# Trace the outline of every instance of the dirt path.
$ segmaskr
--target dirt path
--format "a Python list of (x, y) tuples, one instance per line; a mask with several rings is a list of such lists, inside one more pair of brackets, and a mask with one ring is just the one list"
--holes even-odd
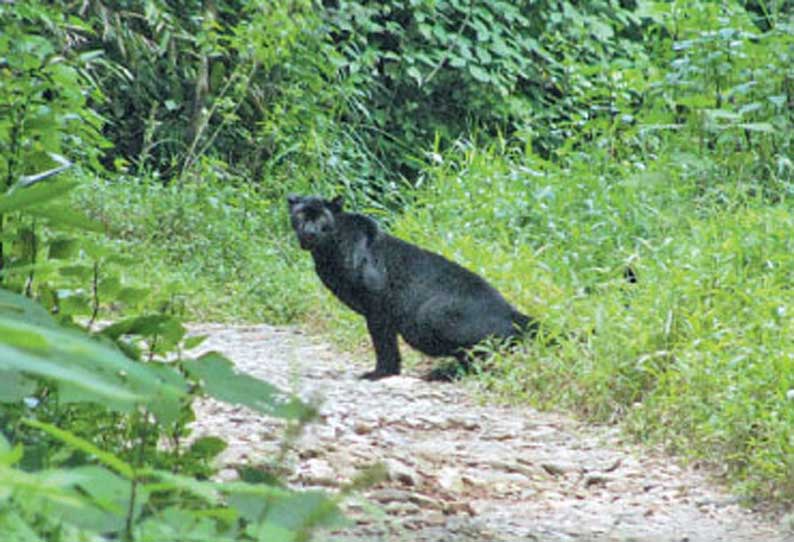
[[(671, 460), (628, 446), (615, 429), (587, 426), (563, 416), (529, 409), (477, 405), (463, 384), (427, 383), (409, 375), (372, 382), (356, 381), (355, 375), (369, 368), (371, 361), (354, 361), (295, 329), (264, 326), (240, 327), (201, 325), (194, 330), (211, 336), (201, 349), (222, 351), (243, 370), (298, 393), (305, 399), (321, 401), (322, 422), (311, 424), (287, 456), (294, 485), (332, 489), (350, 480), (359, 468), (381, 460), (386, 464), (391, 479), (349, 503), (346, 510), (356, 523), (348, 529), (318, 537), (326, 540), (462, 542), (474, 541), (757, 542), (794, 542), (794, 532), (780, 530), (738, 506), (736, 499), (709, 484), (702, 474), (676, 466)], [(219, 434), (231, 444), (221, 459), (229, 464), (244, 460), (261, 463), (273, 458), (283, 434), (282, 425), (246, 410), (207, 401), (198, 407), (197, 433)]]

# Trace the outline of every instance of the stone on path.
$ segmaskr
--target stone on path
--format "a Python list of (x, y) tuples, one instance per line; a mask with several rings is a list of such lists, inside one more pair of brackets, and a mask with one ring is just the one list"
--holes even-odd
[[(409, 374), (374, 382), (358, 381), (355, 376), (372, 367), (371, 359), (356, 361), (296, 329), (253, 326), (198, 325), (192, 332), (210, 335), (199, 351), (218, 350), (235, 362), (238, 368), (319, 404), (321, 420), (309, 425), (287, 454), (286, 463), (293, 487), (319, 487), (331, 492), (351, 481), (359, 470), (379, 462), (385, 464), (386, 481), (345, 502), (344, 508), (354, 525), (342, 531), (319, 534), (318, 540), (361, 542), (397, 541), (420, 542), (530, 541), (551, 542), (794, 542), (794, 532), (785, 525), (774, 525), (740, 506), (739, 500), (709, 482), (707, 474), (676, 465), (669, 457), (626, 445), (615, 428), (587, 426), (562, 415), (523, 408), (478, 405), (464, 383), (427, 383)], [(219, 459), (226, 466), (246, 461), (265, 465), (279, 453), (284, 424), (239, 407), (204, 399), (197, 407), (194, 436), (218, 435), (230, 443)], [(231, 479), (234, 471), (224, 467), (220, 478)]]

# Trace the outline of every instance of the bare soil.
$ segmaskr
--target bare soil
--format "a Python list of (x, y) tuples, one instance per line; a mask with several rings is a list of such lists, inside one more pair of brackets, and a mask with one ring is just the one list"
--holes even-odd
[[(262, 325), (241, 327), (198, 325), (192, 331), (211, 335), (200, 349), (220, 351), (234, 361), (239, 369), (283, 387), (320, 406), (321, 419), (307, 427), (301, 436), (290, 442), (285, 458), (289, 482), (296, 487), (319, 488), (332, 492), (348, 482), (363, 468), (382, 461), (390, 479), (345, 502), (346, 513), (354, 521), (345, 529), (321, 534), (317, 539), (341, 541), (479, 541), (794, 542), (794, 533), (781, 523), (741, 506), (739, 499), (710, 481), (710, 473), (683, 467), (661, 453), (627, 443), (617, 428), (583, 424), (567, 416), (520, 407), (481, 406), (465, 383), (428, 383), (411, 374), (372, 382), (358, 380), (355, 376), (372, 367), (372, 359), (355, 359), (294, 328), (279, 328)], [(228, 466), (244, 462), (263, 465), (274, 459), (283, 445), (284, 424), (242, 408), (205, 400), (197, 407), (196, 435), (211, 434), (223, 437), (230, 445), (219, 459), (226, 467), (220, 477), (234, 478), (236, 472)]]

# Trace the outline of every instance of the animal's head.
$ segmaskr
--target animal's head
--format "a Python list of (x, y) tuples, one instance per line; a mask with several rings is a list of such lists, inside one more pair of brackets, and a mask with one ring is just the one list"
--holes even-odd
[(291, 222), (299, 241), (301, 248), (305, 250), (314, 250), (332, 241), (335, 235), (337, 226), (337, 217), (342, 211), (343, 204), (341, 197), (337, 197), (332, 200), (328, 200), (315, 196), (301, 196), (290, 194), (287, 198)]

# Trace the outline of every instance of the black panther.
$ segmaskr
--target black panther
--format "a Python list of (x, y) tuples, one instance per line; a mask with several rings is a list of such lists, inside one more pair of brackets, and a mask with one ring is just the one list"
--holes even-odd
[(301, 248), (311, 252), (319, 278), (344, 304), (365, 317), (376, 353), (376, 370), (363, 374), (361, 378), (376, 379), (399, 374), (401, 361), (397, 339), (399, 333), (411, 346), (429, 356), (454, 356), (462, 363), (467, 364), (467, 349), (488, 338), (510, 340), (523, 335), (534, 336), (538, 330), (537, 322), (516, 310), (499, 292), (478, 275), (443, 257), (387, 234), (370, 217), (344, 211), (341, 197), (327, 200), (317, 196), (288, 195), (290, 218)]

